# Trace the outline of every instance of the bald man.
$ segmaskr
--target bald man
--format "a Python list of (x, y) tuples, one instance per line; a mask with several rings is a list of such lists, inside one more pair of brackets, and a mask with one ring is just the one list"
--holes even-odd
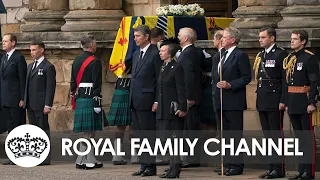
[[(182, 49), (180, 55), (177, 60), (182, 66), (184, 70), (185, 77), (185, 81), (187, 100), (188, 108), (189, 106), (188, 112), (185, 118), (185, 122), (184, 129), (185, 133), (185, 138), (190, 138), (191, 140), (198, 135), (194, 132), (199, 132), (200, 126), (200, 118), (201, 118), (200, 114), (201, 94), (202, 96), (201, 89), (201, 63), (205, 57), (200, 49), (196, 48), (194, 45), (197, 36), (195, 31), (190, 28), (182, 28), (179, 32), (178, 37), (180, 41), (180, 45)], [(185, 161), (182, 165), (183, 168), (194, 167), (198, 167), (200, 164), (199, 151), (195, 150), (195, 155), (186, 157)]]

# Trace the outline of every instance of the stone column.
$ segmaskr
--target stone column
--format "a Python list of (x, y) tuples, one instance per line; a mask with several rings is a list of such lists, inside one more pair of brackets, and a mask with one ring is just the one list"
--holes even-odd
[(257, 48), (259, 47), (258, 38), (259, 29), (264, 26), (268, 25), (276, 28), (278, 23), (282, 18), (279, 12), (281, 10), (286, 6), (287, 2), (286, 0), (238, 0), (239, 7), (233, 12), (233, 16), (237, 19), (230, 25), (237, 28), (242, 31), (243, 36), (242, 37), (242, 44), (246, 47), (252, 47)]
[(122, 9), (122, 0), (69, 0), (69, 8), (70, 10), (68, 14), (64, 16), (66, 23), (62, 26), (61, 31), (69, 31), (73, 32), (80, 31), (117, 31), (119, 27), (119, 24), (122, 18), (125, 14)]
[(29, 0), (29, 12), (25, 13), (24, 18), (24, 19), (26, 23), (23, 25), (21, 25), (21, 31), (24, 32), (40, 32), (61, 31), (61, 26), (66, 23), (65, 22), (63, 18), (67, 13), (69, 8), (68, 0)]
[(313, 48), (318, 48), (320, 47), (318, 39), (320, 35), (320, 10), (319, 12), (320, 6), (320, 0), (287, 0), (287, 6), (280, 13), (283, 18), (278, 24), (279, 29), (278, 30), (281, 39), (285, 42), (284, 46), (290, 47), (290, 39), (292, 30), (297, 29), (303, 29), (307, 31), (309, 35), (309, 40), (307, 46), (311, 46)]

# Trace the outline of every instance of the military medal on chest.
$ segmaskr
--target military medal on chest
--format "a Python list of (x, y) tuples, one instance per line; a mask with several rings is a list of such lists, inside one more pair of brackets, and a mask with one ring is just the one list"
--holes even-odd
[(266, 60), (265, 68), (266, 67), (275, 67), (275, 60)]
[(297, 70), (300, 71), (301, 71), (303, 67), (303, 63), (301, 62), (299, 63), (297, 63)]
[(43, 75), (43, 69), (38, 69), (38, 75)]

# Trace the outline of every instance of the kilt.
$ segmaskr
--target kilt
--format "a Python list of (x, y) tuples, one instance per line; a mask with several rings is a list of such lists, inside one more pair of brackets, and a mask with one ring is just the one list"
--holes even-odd
[(109, 126), (125, 126), (129, 125), (130, 126), (132, 122), (131, 117), (129, 102), (130, 100), (130, 95), (129, 90), (119, 89), (115, 89), (114, 92), (110, 109), (107, 117), (109, 124)]
[(91, 98), (77, 98), (76, 101), (76, 108), (74, 112), (74, 124), (73, 131), (76, 132), (86, 132), (103, 130), (102, 114), (104, 113), (100, 112), (99, 114), (95, 113), (94, 108), (94, 100)]
[(212, 81), (211, 77), (207, 76), (204, 76), (204, 78), (202, 82), (202, 102), (200, 107), (201, 109), (201, 122), (207, 124), (212, 125), (216, 125), (216, 118), (213, 105), (212, 90), (212, 86), (211, 81)]

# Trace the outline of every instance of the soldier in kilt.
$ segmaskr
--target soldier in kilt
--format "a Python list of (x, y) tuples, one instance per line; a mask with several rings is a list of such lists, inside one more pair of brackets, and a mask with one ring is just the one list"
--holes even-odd
[[(74, 118), (74, 126), (73, 131), (76, 133), (80, 133), (81, 137), (87, 139), (94, 138), (95, 134), (95, 131), (99, 131), (103, 130), (103, 115), (101, 107), (102, 105), (101, 100), (102, 72), (101, 61), (97, 57), (93, 56), (96, 51), (96, 41), (94, 37), (90, 35), (81, 39), (81, 42), (84, 52), (74, 60), (73, 64), (72, 64), (71, 81), (70, 83), (73, 100)], [(76, 168), (83, 169), (87, 169), (100, 168), (104, 165), (101, 162), (97, 161), (94, 155), (94, 148), (91, 148), (91, 150), (87, 155), (83, 156), (79, 156), (76, 160)], [(84, 152), (87, 148), (86, 143), (80, 143), (80, 152)], [(82, 64), (88, 64), (86, 66)]]
[[(109, 125), (110, 126), (117, 126), (117, 131), (116, 129), (115, 135), (114, 148), (118, 148), (116, 139), (120, 138), (122, 143), (123, 142), (124, 134), (127, 126), (129, 126), (129, 130), (130, 132), (132, 120), (131, 119), (129, 103), (130, 97), (130, 92), (129, 94), (131, 79), (131, 72), (128, 73), (128, 74), (123, 77), (119, 77), (116, 82), (115, 89), (113, 95), (111, 106), (107, 117)], [(127, 161), (121, 156), (114, 155), (112, 161), (114, 165), (123, 165), (127, 164)], [(131, 160), (133, 163), (137, 162), (137, 156), (133, 156)], [(129, 135), (129, 139), (131, 139), (131, 132)], [(126, 66), (128, 70), (130, 67)]]

